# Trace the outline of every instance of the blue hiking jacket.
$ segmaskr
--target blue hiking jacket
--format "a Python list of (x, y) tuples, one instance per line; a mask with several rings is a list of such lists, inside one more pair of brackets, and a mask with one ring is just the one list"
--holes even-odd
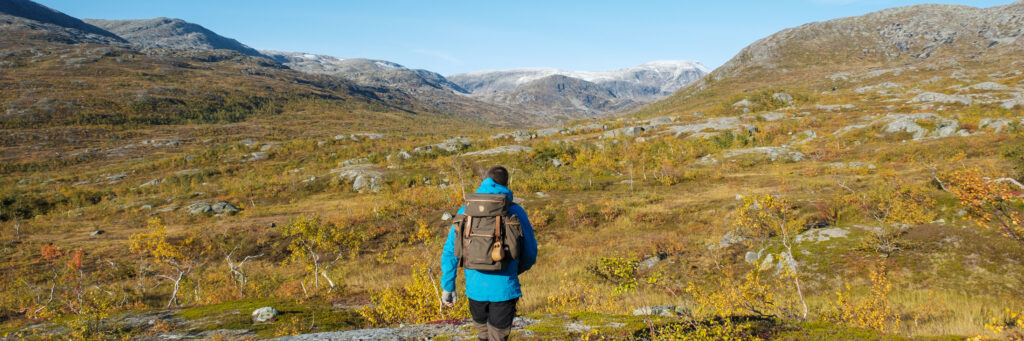
[[(504, 271), (482, 271), (467, 269), (463, 271), (466, 278), (466, 296), (473, 300), (478, 301), (498, 302), (510, 300), (521, 296), (518, 274), (524, 272), (529, 269), (535, 264), (537, 255), (537, 244), (532, 228), (525, 211), (520, 205), (512, 204), (509, 209), (510, 213), (515, 214), (521, 223), (524, 237), (523, 249), (519, 258), (510, 262)], [(441, 260), (442, 275), (441, 280), (443, 290), (454, 292), (458, 264), (458, 260), (454, 254), (454, 246), (457, 236), (454, 225), (452, 225), (443, 249)], [(498, 194), (505, 194), (510, 200), (514, 197), (511, 190), (487, 177), (475, 193)], [(465, 205), (457, 213), (464, 213)]]

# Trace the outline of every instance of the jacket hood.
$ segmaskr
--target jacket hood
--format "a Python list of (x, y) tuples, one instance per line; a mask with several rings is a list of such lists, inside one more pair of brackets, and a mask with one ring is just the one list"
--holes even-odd
[(490, 178), (486, 178), (477, 189), (474, 193), (489, 194), (505, 194), (510, 201), (513, 200), (513, 192), (506, 187), (497, 183)]

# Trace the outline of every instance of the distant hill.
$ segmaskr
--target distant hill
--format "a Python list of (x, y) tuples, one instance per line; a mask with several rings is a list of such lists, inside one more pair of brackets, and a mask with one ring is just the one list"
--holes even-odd
[(161, 49), (202, 50), (227, 49), (251, 56), (262, 56), (258, 51), (233, 39), (222, 36), (199, 25), (179, 19), (159, 17), (151, 19), (127, 20), (83, 19), (87, 23), (105, 29), (128, 41), (142, 49), (153, 48)]
[(293, 69), (309, 73), (341, 76), (359, 83), (377, 86), (385, 86), (413, 88), (430, 88), (465, 94), (467, 91), (439, 74), (427, 70), (407, 68), (399, 64), (388, 61), (359, 58), (349, 58), (345, 59), (328, 56), (296, 52), (262, 51), (262, 53), (283, 64)]
[(98, 43), (123, 43), (127, 42), (115, 34), (34, 2), (26, 0), (5, 0), (0, 2), (0, 30), (7, 32), (6, 43), (10, 43), (22, 34), (35, 39), (73, 43), (89, 42)]
[(563, 121), (590, 118), (637, 108), (641, 103), (625, 98), (618, 98), (613, 91), (604, 86), (577, 78), (561, 75), (551, 75), (527, 83), (509, 90), (473, 96), (487, 102), (501, 104), (556, 118)]
[(661, 98), (699, 79), (709, 71), (701, 63), (684, 61), (656, 61), (633, 67), (608, 71), (573, 71), (545, 68), (499, 70), (474, 72), (452, 75), (447, 78), (476, 95), (483, 95), (509, 91), (536, 80), (555, 75), (559, 75), (583, 80), (608, 89), (615, 97), (647, 101)]
[[(869, 86), (904, 87), (903, 82), (913, 80), (919, 84), (971, 80), (970, 74), (979, 74), (976, 80), (990, 77), (989, 73), (1015, 72), (1023, 66), (1020, 56), (1024, 55), (1024, 2), (1020, 1), (1007, 5), (985, 8), (951, 5), (921, 5), (893, 8), (858, 16), (811, 23), (783, 30), (755, 42), (740, 51), (736, 56), (701, 80), (683, 89), (671, 97), (645, 108), (642, 112), (653, 115), (691, 110), (710, 105), (726, 108), (714, 103), (739, 100), (744, 93), (756, 89), (786, 89), (811, 95), (855, 86), (866, 92)], [(881, 84), (885, 74), (902, 76), (888, 84)]]

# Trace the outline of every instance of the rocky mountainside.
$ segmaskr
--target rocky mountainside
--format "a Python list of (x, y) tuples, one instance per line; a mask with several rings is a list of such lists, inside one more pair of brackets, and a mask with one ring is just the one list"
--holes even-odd
[(388, 61), (359, 58), (351, 58), (345, 59), (328, 56), (296, 52), (262, 51), (265, 55), (291, 68), (302, 72), (340, 76), (358, 83), (376, 86), (385, 86), (417, 89), (422, 90), (435, 89), (464, 94), (469, 92), (458, 85), (448, 80), (442, 75), (427, 70), (417, 69), (410, 69), (396, 63)]
[(641, 103), (629, 99), (616, 96), (614, 92), (603, 86), (577, 78), (561, 75), (552, 75), (531, 81), (518, 87), (505, 91), (473, 96), (486, 102), (497, 103), (526, 110), (563, 121), (595, 117), (637, 108)]
[(0, 2), (0, 28), (6, 35), (4, 40), (9, 43), (13, 43), (21, 34), (29, 38), (70, 43), (88, 42), (93, 43), (126, 43), (123, 39), (112, 33), (55, 10), (28, 0), (5, 0)]
[(222, 36), (197, 24), (187, 22), (180, 19), (159, 17), (151, 19), (129, 20), (84, 19), (84, 22), (109, 31), (130, 42), (141, 49), (154, 48), (158, 49), (203, 50), (225, 49), (236, 51), (249, 56), (261, 56), (258, 51), (233, 39)]
[[(988, 80), (995, 76), (1010, 77), (1022, 64), (1020, 57), (1024, 51), (1024, 0), (1010, 4), (988, 8), (950, 5), (921, 5), (893, 8), (858, 16), (811, 23), (783, 30), (757, 41), (740, 51), (735, 57), (700, 81), (647, 108), (645, 112), (664, 113), (697, 108), (732, 95), (732, 101), (741, 100), (740, 93), (763, 87), (791, 90), (820, 95), (851, 87), (862, 93), (888, 92), (890, 96), (907, 95), (913, 97), (921, 93), (923, 88), (944, 84), (953, 89)], [(698, 95), (705, 92), (715, 92), (717, 97)], [(1001, 102), (1006, 98), (996, 98), (991, 101)]]
[(571, 71), (547, 68), (521, 69), (483, 71), (452, 75), (447, 78), (476, 95), (488, 95), (513, 90), (536, 80), (555, 75), (570, 77), (593, 83), (608, 90), (616, 97), (622, 99), (631, 99), (644, 102), (662, 98), (699, 79), (710, 71), (699, 62), (677, 61), (656, 61), (633, 67), (608, 71)]

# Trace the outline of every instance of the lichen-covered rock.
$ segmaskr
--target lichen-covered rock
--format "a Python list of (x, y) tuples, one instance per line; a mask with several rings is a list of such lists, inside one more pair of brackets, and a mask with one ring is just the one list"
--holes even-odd
[(257, 309), (252, 312), (252, 318), (253, 322), (257, 323), (261, 323), (270, 322), (274, 320), (279, 313), (275, 308), (267, 306), (268, 307), (262, 307)]
[(503, 154), (514, 154), (524, 152), (528, 152), (532, 151), (532, 148), (524, 146), (516, 145), (510, 145), (508, 146), (504, 146), (496, 147), (491, 149), (480, 151), (471, 152), (460, 155), (463, 156), (485, 156)]
[(728, 150), (715, 157), (708, 155), (698, 160), (698, 164), (717, 164), (719, 160), (736, 161), (742, 159), (747, 159), (755, 161), (766, 161), (775, 162), (779, 161), (786, 162), (797, 162), (805, 160), (805, 155), (789, 147), (756, 147), (752, 148)]

